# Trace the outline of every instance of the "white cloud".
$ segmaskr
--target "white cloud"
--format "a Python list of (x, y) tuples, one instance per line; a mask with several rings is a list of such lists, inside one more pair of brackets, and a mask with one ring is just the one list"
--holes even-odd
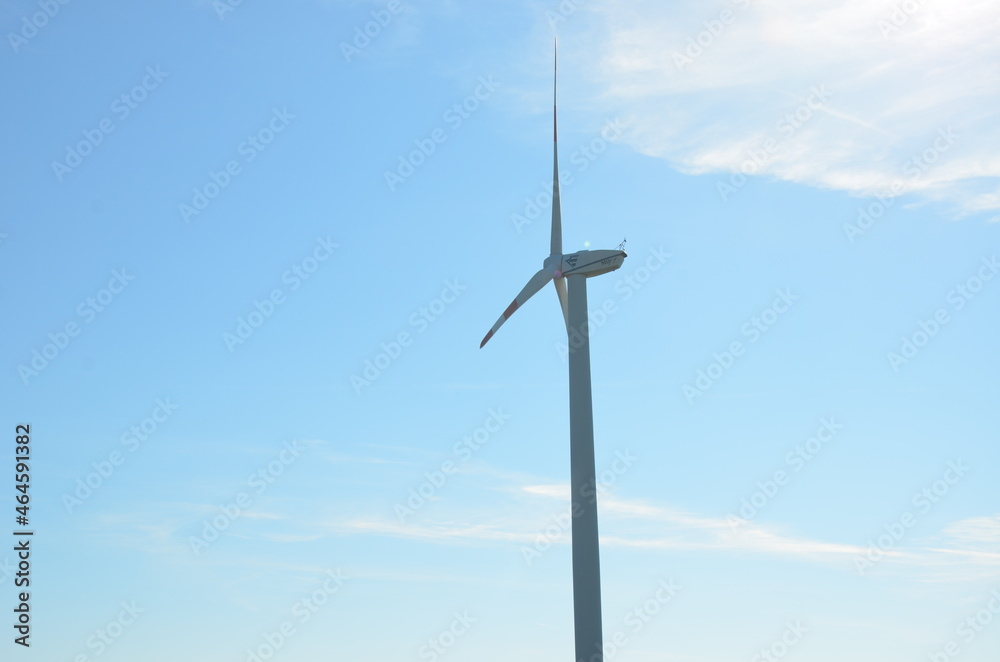
[(955, 543), (967, 546), (984, 553), (992, 553), (1000, 561), (1000, 515), (970, 518), (950, 524), (944, 531), (945, 535)]
[[(726, 518), (703, 517), (640, 500), (622, 499), (603, 491), (599, 501), (602, 514), (602, 545), (623, 547), (754, 552), (798, 557), (818, 561), (845, 561), (866, 551), (857, 546), (796, 538), (753, 523), (745, 523), (735, 529)], [(551, 524), (569, 519), (559, 519), (568, 509), (569, 486), (564, 484), (528, 484), (520, 486), (519, 492), (527, 498), (521, 505), (523, 510), (490, 517), (478, 512), (474, 521), (456, 514), (451, 506), (445, 519), (413, 521), (403, 524), (384, 518), (353, 518), (328, 524), (332, 533), (376, 534), (441, 543), (499, 542), (531, 545), (542, 532), (555, 544), (569, 544), (569, 526), (564, 526), (554, 535)]]
[[(949, 210), (959, 215), (1000, 209), (1000, 124), (994, 119), (1000, 101), (1000, 14), (991, 0), (949, 3), (920, 0), (738, 0), (721, 4), (604, 0), (589, 6), (601, 20), (585, 23), (599, 45), (587, 66), (598, 72), (604, 99), (631, 127), (624, 140), (643, 153), (667, 159), (687, 173), (720, 173), (720, 182), (740, 171), (868, 196), (892, 191), (917, 194), (917, 200), (945, 201)], [(732, 12), (724, 24), (721, 10)], [(561, 30), (578, 28), (569, 21)]]
[[(798, 537), (786, 526), (743, 520), (732, 522), (726, 517), (698, 515), (647, 500), (621, 498), (611, 490), (600, 490), (601, 546), (669, 550), (704, 550), (723, 554), (750, 553), (836, 565), (853, 574), (857, 560), (868, 557), (869, 545)], [(496, 475), (499, 481), (508, 485), (497, 490), (519, 496), (497, 509), (496, 503), (470, 505), (445, 499), (435, 506), (434, 514), (423, 514), (403, 524), (381, 516), (354, 517), (326, 522), (327, 530), (334, 535), (380, 535), (440, 544), (501, 544), (531, 547), (542, 537), (552, 545), (569, 545), (569, 485), (564, 483), (540, 483)], [(931, 541), (905, 541), (880, 551), (878, 569), (889, 573), (917, 571), (923, 581), (995, 580), (1000, 574), (1000, 516), (972, 518), (952, 523)]]

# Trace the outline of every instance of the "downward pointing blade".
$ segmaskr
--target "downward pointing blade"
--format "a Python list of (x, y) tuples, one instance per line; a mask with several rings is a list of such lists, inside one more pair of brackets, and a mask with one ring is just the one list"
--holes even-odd
[(533, 276), (500, 317), (483, 339), (480, 346), (482, 348), (503, 324), (520, 307), (532, 296), (540, 290), (547, 282), (553, 278), (551, 271), (543, 268)]
[(567, 290), (565, 278), (555, 278), (553, 281), (563, 313), (565, 321), (568, 327), (569, 322), (568, 317), (568, 305)]

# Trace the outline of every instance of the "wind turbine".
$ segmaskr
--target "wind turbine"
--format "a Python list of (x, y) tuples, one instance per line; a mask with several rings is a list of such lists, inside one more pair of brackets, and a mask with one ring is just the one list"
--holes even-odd
[(571, 488), (572, 502), (572, 548), (575, 649), (577, 662), (603, 662), (603, 653), (597, 501), (593, 488), (596, 484), (586, 279), (617, 270), (627, 256), (623, 250), (584, 250), (568, 254), (562, 254), (562, 242), (556, 116), (556, 65), (554, 56), (553, 120), (554, 152), (551, 238), (550, 255), (544, 259), (542, 268), (528, 282), (482, 340), (481, 349), (513, 313), (551, 280), (554, 285), (567, 327), (569, 360)]

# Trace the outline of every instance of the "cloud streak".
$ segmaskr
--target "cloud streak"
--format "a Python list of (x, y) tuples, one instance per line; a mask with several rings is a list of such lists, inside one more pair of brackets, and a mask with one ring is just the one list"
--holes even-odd
[[(802, 538), (789, 533), (783, 527), (742, 520), (735, 526), (728, 518), (702, 516), (643, 500), (621, 498), (606, 489), (599, 497), (603, 546), (653, 550), (700, 551), (737, 554), (750, 553), (840, 566), (852, 573), (854, 560), (868, 551), (867, 544), (855, 544)], [(457, 514), (453, 504), (438, 503), (438, 512), (448, 510), (445, 518), (403, 524), (382, 517), (357, 517), (327, 522), (327, 531), (334, 535), (373, 535), (397, 537), (437, 544), (507, 544), (530, 545), (561, 515), (568, 513), (569, 485), (526, 483), (508, 489), (522, 509), (511, 513), (511, 506), (505, 506), (501, 515), (488, 516), (489, 509), (477, 505), (475, 518)], [(1000, 516), (963, 519), (948, 526), (933, 546), (897, 548), (885, 551), (885, 558), (907, 567), (930, 569), (929, 581), (997, 579), (1000, 574)], [(544, 534), (549, 543), (566, 545), (570, 543), (569, 528), (563, 526), (555, 536), (550, 529)]]
[[(991, 1), (975, 0), (954, 5), (911, 0), (906, 13), (899, 2), (856, 0), (798, 1), (738, 0), (714, 8), (700, 3), (605, 0), (590, 7), (601, 19), (587, 24), (597, 44), (590, 70), (598, 71), (603, 101), (620, 113), (630, 128), (623, 140), (642, 153), (666, 159), (683, 172), (760, 175), (861, 196), (912, 193), (916, 201), (940, 201), (953, 216), (1000, 210), (1000, 130), (993, 109), (1000, 105), (1000, 17)], [(801, 111), (812, 88), (828, 89), (830, 98), (819, 107)], [(778, 145), (762, 162), (751, 155), (773, 139)], [(952, 132), (954, 143), (941, 151), (940, 131)], [(797, 113), (801, 121), (790, 131), (786, 118)]]

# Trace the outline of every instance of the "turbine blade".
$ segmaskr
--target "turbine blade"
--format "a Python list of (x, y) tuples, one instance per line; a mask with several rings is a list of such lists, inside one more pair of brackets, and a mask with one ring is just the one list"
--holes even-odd
[(541, 289), (553, 276), (549, 270), (543, 268), (532, 277), (500, 317), (483, 339), (480, 346), (481, 349), (503, 324), (508, 319), (513, 315), (516, 310), (524, 304), (527, 300)]
[(558, 152), (557, 141), (556, 85), (557, 67), (557, 42), (554, 47), (553, 115), (554, 155), (552, 206), (551, 248), (549, 254), (556, 255), (562, 254), (561, 210), (559, 186)]
[(564, 317), (565, 321), (568, 327), (568, 307), (567, 286), (564, 278), (554, 278), (553, 281)]

